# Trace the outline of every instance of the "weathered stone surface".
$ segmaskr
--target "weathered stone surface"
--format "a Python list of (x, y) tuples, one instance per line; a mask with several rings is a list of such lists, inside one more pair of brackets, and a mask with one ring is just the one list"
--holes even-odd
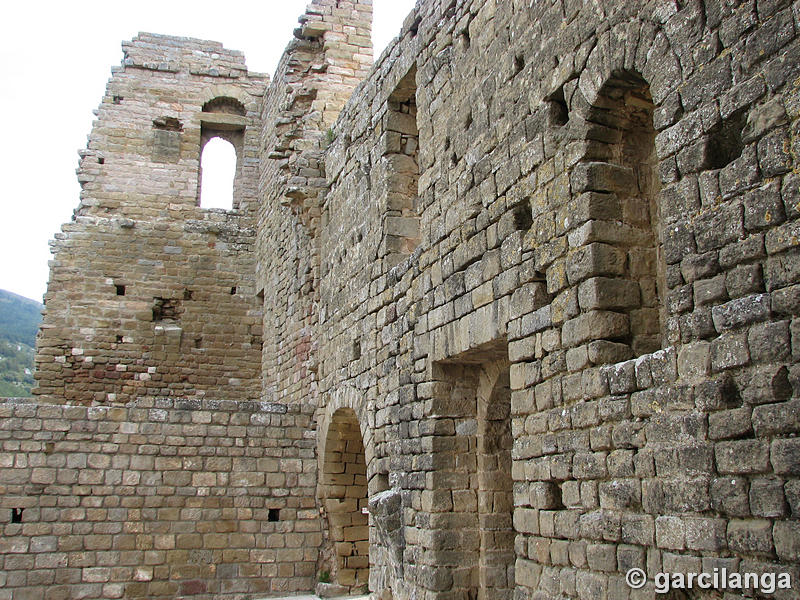
[[(228, 600), (312, 590), (322, 577), (339, 592), (374, 592), (377, 598), (638, 598), (621, 576), (628, 567), (689, 572), (712, 566), (796, 571), (800, 498), (797, 406), (800, 286), (797, 8), (786, 2), (702, 3), (420, 1), (383, 57), (371, 65), (369, 0), (315, 0), (303, 16), (274, 79), (248, 72), (242, 56), (213, 42), (142, 34), (126, 45), (123, 65), (115, 69), (80, 164), (81, 205), (55, 241), (46, 317), (37, 355), (40, 402), (0, 402), (0, 598), (211, 597)], [(239, 159), (232, 211), (198, 207), (200, 154), (214, 136), (233, 142)]]

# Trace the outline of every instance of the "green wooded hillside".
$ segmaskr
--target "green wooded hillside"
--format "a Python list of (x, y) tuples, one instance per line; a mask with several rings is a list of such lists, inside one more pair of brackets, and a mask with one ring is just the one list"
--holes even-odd
[(42, 304), (4, 290), (0, 290), (0, 397), (30, 396), (33, 383), (35, 337), (41, 320)]

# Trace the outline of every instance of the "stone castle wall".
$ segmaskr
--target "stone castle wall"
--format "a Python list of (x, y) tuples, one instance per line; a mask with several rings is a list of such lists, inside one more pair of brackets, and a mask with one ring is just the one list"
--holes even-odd
[(371, 588), (404, 597), (507, 597), (528, 598), (651, 598), (652, 587), (637, 597), (623, 582), (626, 570), (637, 566), (649, 573), (721, 569), (798, 573), (798, 490), (797, 245), (798, 11), (790, 3), (723, 5), (716, 3), (531, 3), (477, 2), (423, 2), (407, 20), (400, 38), (343, 110), (325, 163), (329, 186), (323, 216), (319, 343), (322, 455), (326, 434), (352, 410), (362, 427), (372, 512)]
[(307, 466), (313, 465), (314, 443), (308, 436), (309, 418), (291, 406), (254, 402), (164, 399), (135, 401), (124, 407), (46, 405), (27, 401), (0, 403), (0, 481), (1, 555), (0, 599), (143, 598), (236, 598), (285, 594), (313, 588), (316, 577), (321, 530), (313, 494), (315, 475)]
[[(172, 167), (186, 185), (174, 229), (186, 246), (177, 257), (154, 243), (139, 242), (137, 254), (164, 267), (151, 278), (131, 270), (131, 286), (185, 285), (209, 249), (221, 272), (237, 273), (248, 320), (232, 318), (234, 347), (219, 339), (209, 347), (235, 362), (189, 361), (197, 348), (149, 344), (187, 323), (153, 324), (151, 300), (166, 297), (142, 286), (141, 317), (132, 317), (130, 355), (101, 343), (121, 321), (119, 299), (102, 297), (120, 284), (102, 260), (130, 244), (117, 232), (164, 231), (163, 219), (138, 216), (139, 205), (160, 211), (172, 188), (151, 196), (118, 197), (126, 169), (141, 169), (147, 185), (159, 186), (160, 160), (175, 153), (175, 124), (197, 121), (148, 108), (144, 119), (157, 130), (106, 183), (92, 146), (82, 160), (83, 198), (76, 221), (57, 242), (39, 357), (40, 391), (47, 400), (72, 404), (127, 404), (118, 408), (8, 406), (3, 436), (9, 472), (3, 508), (73, 503), (78, 492), (57, 485), (70, 446), (46, 445), (94, 427), (96, 411), (109, 411), (108, 428), (125, 436), (133, 429), (189, 437), (227, 457), (240, 447), (258, 459), (235, 486), (233, 463), (201, 463), (218, 481), (215, 495), (262, 511), (238, 513), (231, 532), (241, 550), (214, 574), (204, 571), (189, 596), (242, 598), (310, 588), (323, 572), (350, 590), (368, 587), (383, 598), (653, 598), (653, 585), (631, 592), (623, 578), (631, 566), (648, 572), (713, 570), (787, 572), (800, 586), (799, 330), (798, 40), (800, 9), (792, 2), (601, 2), (421, 1), (368, 74), (370, 3), (318, 0), (310, 6), (271, 83), (245, 73), (241, 58), (215, 49), (221, 63), (194, 65), (196, 41), (140, 36), (115, 74), (103, 108), (115, 110), (116, 80), (164, 77), (165, 96), (201, 112), (212, 82), (246, 106), (245, 146), (254, 150), (236, 211), (204, 212), (194, 205), (199, 136)], [(15, 598), (40, 591), (28, 568), (56, 551), (31, 538), (38, 523), (3, 530), (21, 541), (3, 560), (17, 566)], [(204, 328), (230, 322), (230, 281), (204, 282)], [(282, 543), (303, 549), (303, 562), (282, 561), (275, 576), (271, 559)], [(240, 425), (231, 448), (210, 437), (219, 419)], [(164, 378), (159, 385), (104, 376), (145, 368)], [(201, 526), (155, 517), (167, 536)], [(217, 549), (204, 545), (200, 553), (158, 557), (192, 565)], [(268, 510), (279, 496), (283, 530), (271, 536)], [(143, 589), (131, 570), (119, 573), (122, 595)], [(180, 440), (167, 437), (146, 446), (167, 457)], [(74, 427), (48, 432), (61, 410), (75, 416)], [(152, 503), (171, 507), (172, 492), (158, 484)], [(166, 585), (168, 569), (154, 569), (150, 591)], [(295, 488), (283, 463), (257, 463), (278, 456), (298, 474)], [(65, 517), (53, 512), (52, 532), (66, 530)], [(279, 495), (268, 481), (282, 473), (288, 477)], [(226, 368), (247, 365), (235, 383)], [(232, 225), (215, 231), (201, 228), (212, 221)], [(114, 521), (127, 527), (132, 515), (119, 512)], [(93, 141), (105, 130), (102, 108)], [(108, 356), (106, 369), (85, 367)]]
[[(140, 396), (206, 397), (250, 401), (258, 398), (262, 323), (255, 287), (255, 250), (260, 122), (259, 108), (268, 77), (248, 74), (242, 55), (213, 42), (143, 34), (123, 46), (125, 57), (121, 67), (114, 70), (77, 173), (82, 186), (80, 206), (52, 243), (54, 258), (45, 304), (46, 312), (37, 349), (37, 393), (52, 401), (78, 403), (123, 403)], [(203, 146), (212, 134), (229, 139), (238, 150), (233, 210), (207, 210), (199, 206), (200, 157)]]

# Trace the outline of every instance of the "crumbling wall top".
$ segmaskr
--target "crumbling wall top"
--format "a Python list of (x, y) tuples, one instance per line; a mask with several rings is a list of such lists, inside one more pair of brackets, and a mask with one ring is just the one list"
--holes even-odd
[(241, 51), (225, 49), (220, 42), (183, 37), (140, 32), (133, 40), (121, 43), (124, 54), (123, 66), (173, 73), (186, 72), (193, 75), (233, 78), (250, 77), (263, 77), (268, 80), (268, 75), (248, 73), (244, 55)]

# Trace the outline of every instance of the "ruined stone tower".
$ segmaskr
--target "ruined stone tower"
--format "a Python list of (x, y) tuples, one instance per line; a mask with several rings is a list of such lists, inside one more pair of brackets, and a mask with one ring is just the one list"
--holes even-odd
[[(143, 34), (124, 46), (124, 64), (114, 72), (80, 165), (81, 205), (56, 240), (38, 357), (38, 401), (1, 403), (0, 598), (188, 598), (245, 600), (313, 589), (320, 579), (386, 599), (655, 599), (658, 573), (787, 574), (794, 589), (761, 590), (766, 597), (795, 598), (800, 584), (800, 320), (800, 130), (800, 7), (787, 0), (737, 2), (422, 0), (373, 66), (370, 45), (371, 1), (314, 0), (301, 21), (273, 79), (247, 72), (242, 56), (212, 42)], [(238, 157), (232, 210), (208, 210), (199, 205), (201, 149), (214, 136), (232, 142)], [(625, 583), (633, 567), (649, 578), (641, 590)], [(716, 598), (715, 591), (674, 590), (674, 597)], [(725, 599), (753, 595), (729, 588)]]

